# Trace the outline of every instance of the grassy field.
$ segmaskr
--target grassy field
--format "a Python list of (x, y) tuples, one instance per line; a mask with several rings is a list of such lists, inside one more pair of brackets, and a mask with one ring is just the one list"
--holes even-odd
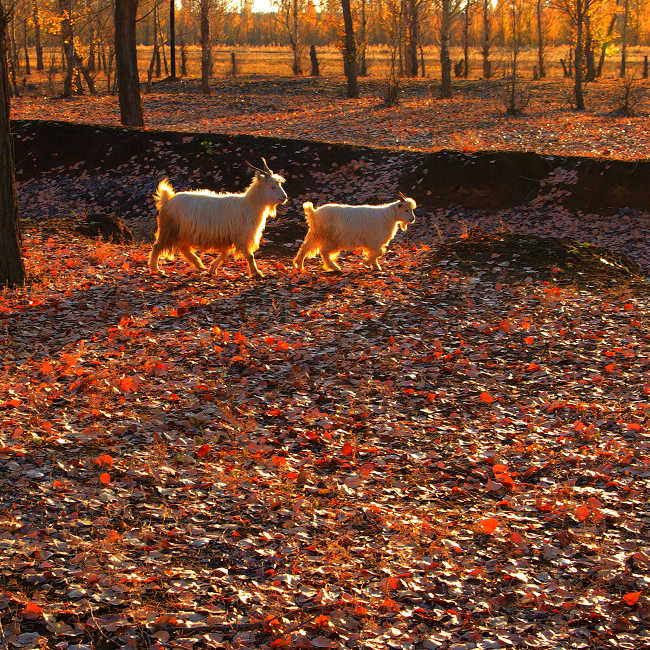
[[(234, 47), (214, 46), (213, 51), (215, 80), (231, 75), (231, 54), (235, 52), (238, 75), (245, 76), (255, 75), (291, 77), (292, 53), (288, 47)], [(58, 47), (45, 52), (45, 61), (50, 62), (53, 55), (57, 65), (48, 88), (48, 74), (33, 72), (29, 77), (21, 76), (29, 84), (28, 93), (61, 93), (62, 75), (60, 53)], [(340, 50), (332, 46), (318, 49), (321, 75), (343, 81), (342, 58)], [(386, 79), (390, 64), (390, 50), (385, 47), (370, 47), (368, 54), (368, 70), (370, 79)], [(564, 80), (560, 59), (568, 56), (568, 46), (549, 48), (546, 53), (547, 67), (547, 80)], [(629, 72), (635, 77), (641, 77), (644, 56), (650, 54), (650, 47), (631, 47), (628, 52)], [(426, 79), (437, 80), (440, 76), (439, 48), (428, 46), (425, 50)], [(491, 56), (495, 80), (501, 79), (507, 70), (510, 55), (507, 49), (494, 47)], [(186, 49), (188, 78), (200, 78), (200, 47), (190, 45)], [(537, 54), (535, 49), (527, 49), (520, 56), (520, 67), (523, 79), (532, 79)], [(152, 46), (141, 46), (137, 49), (141, 83), (145, 82), (152, 52)], [(470, 53), (470, 64), (469, 79), (482, 79), (482, 60), (479, 48), (471, 48)], [(619, 69), (619, 55), (612, 55), (605, 60), (603, 78), (617, 78)], [(102, 72), (95, 74), (99, 92), (106, 90), (106, 75)], [(452, 62), (462, 59), (462, 48), (454, 47), (451, 51)], [(177, 51), (177, 73), (180, 73), (181, 52), (179, 47)], [(304, 70), (310, 71), (308, 56), (305, 55)], [(33, 51), (31, 55), (32, 68), (36, 57)], [(162, 73), (165, 77), (164, 64)]]

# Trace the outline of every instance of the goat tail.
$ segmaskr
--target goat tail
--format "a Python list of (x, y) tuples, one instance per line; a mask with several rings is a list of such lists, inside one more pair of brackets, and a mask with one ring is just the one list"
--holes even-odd
[(175, 194), (175, 193), (167, 178), (164, 178), (158, 185), (156, 192), (153, 196), (157, 210), (160, 213), (164, 206)]
[(309, 227), (311, 228), (313, 224), (314, 207), (312, 202), (306, 201), (308, 202), (303, 203), (303, 209), (305, 213), (305, 218)]

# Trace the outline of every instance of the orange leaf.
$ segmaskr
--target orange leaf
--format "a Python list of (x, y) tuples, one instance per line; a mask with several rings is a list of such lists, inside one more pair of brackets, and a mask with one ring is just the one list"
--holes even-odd
[(484, 532), (488, 534), (493, 534), (497, 527), (498, 523), (497, 519), (493, 518), (488, 518), (481, 521), (481, 525)]
[(582, 505), (577, 508), (576, 513), (577, 519), (580, 521), (585, 521), (589, 516), (591, 512), (590, 508), (586, 505)]
[(37, 604), (30, 601), (26, 603), (24, 610), (21, 613), (22, 618), (29, 620), (35, 620), (39, 618), (43, 615), (43, 611), (41, 607)]
[(113, 460), (111, 456), (107, 454), (104, 454), (95, 459), (94, 463), (101, 466), (103, 464), (107, 466), (108, 468), (112, 468), (113, 464)]
[(517, 532), (513, 532), (510, 539), (513, 544), (521, 544), (523, 540), (522, 536)]
[(527, 345), (531, 345), (534, 341), (535, 340), (533, 336), (528, 336), (524, 338), (524, 341)]
[(481, 393), (479, 398), (482, 403), (490, 404), (494, 402), (495, 398), (489, 393), (485, 391), (481, 392)]
[(640, 597), (641, 593), (640, 591), (636, 592), (629, 592), (623, 595), (623, 600), (627, 605), (632, 606), (636, 604)]
[(205, 456), (209, 453), (211, 449), (209, 444), (205, 443), (197, 450), (197, 455), (201, 458)]
[(276, 639), (269, 644), (270, 647), (275, 648), (282, 647), (286, 647), (290, 645), (291, 641), (291, 637), (286, 637), (288, 638), (280, 638)]
[(342, 454), (343, 456), (347, 456), (352, 455), (353, 451), (353, 449), (352, 445), (348, 442), (345, 442), (342, 449)]
[(102, 484), (106, 485), (110, 484), (111, 480), (110, 474), (106, 472), (104, 472), (99, 475), (99, 479)]
[(125, 377), (120, 380), (119, 385), (120, 390), (125, 393), (133, 390), (135, 384), (131, 377)]

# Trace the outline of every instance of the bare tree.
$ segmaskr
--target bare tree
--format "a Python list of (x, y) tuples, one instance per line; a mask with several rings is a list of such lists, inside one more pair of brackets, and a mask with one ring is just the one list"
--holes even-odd
[(345, 33), (343, 54), (344, 58), (344, 67), (347, 80), (347, 98), (355, 98), (359, 96), (357, 61), (357, 51), (350, 2), (350, 0), (341, 0), (341, 4), (344, 22)]
[(440, 16), (440, 51), (441, 73), (441, 81), (440, 94), (441, 98), (450, 98), (452, 95), (452, 87), (451, 64), (450, 50), (451, 30), (454, 20), (458, 17), (460, 10), (460, 4), (461, 0), (440, 0), (441, 15)]
[(468, 78), (469, 72), (469, 36), (470, 16), (470, 12), (472, 5), (472, 0), (465, 0), (463, 11), (464, 16), (463, 31), (463, 70), (462, 75), (464, 78)]
[(368, 72), (367, 67), (367, 60), (366, 56), (367, 50), (367, 21), (366, 0), (361, 0), (361, 19), (360, 26), (359, 47), (359, 51), (358, 55), (359, 59), (359, 72), (360, 76), (367, 76)]
[(404, 67), (406, 76), (411, 77), (417, 77), (418, 73), (418, 47), (420, 39), (419, 33), (420, 29), (419, 25), (420, 19), (421, 0), (407, 0), (404, 4), (404, 8), (406, 27), (405, 65)]
[(483, 0), (483, 23), (482, 46), (483, 70), (483, 76), (486, 80), (491, 77), (491, 64), (489, 59), (489, 55), (491, 43), (491, 25), (490, 20), (491, 0)]
[(0, 285), (13, 286), (23, 284), (25, 277), (25, 270), (20, 248), (20, 236), (18, 226), (18, 214), (16, 193), (13, 142), (10, 124), (9, 79), (7, 63), (7, 30), (9, 19), (7, 10), (0, 0)]
[(539, 78), (544, 78), (546, 75), (545, 69), (544, 52), (543, 14), (543, 0), (536, 0), (537, 37), (538, 71)]
[(202, 92), (206, 95), (210, 95), (210, 88), (209, 84), (211, 68), (212, 68), (211, 59), (210, 27), (209, 18), (209, 12), (210, 4), (209, 0), (201, 0), (200, 5), (200, 31), (201, 53), (201, 86)]
[(37, 70), (41, 71), (44, 70), (43, 53), (41, 38), (40, 16), (39, 15), (38, 0), (32, 0), (32, 18), (34, 26), (34, 33), (37, 64)]
[(138, 0), (115, 0), (115, 41), (116, 73), (118, 86), (121, 122), (123, 125), (134, 126), (144, 126), (137, 62), (136, 39), (136, 19)]
[(282, 26), (286, 30), (293, 53), (293, 57), (292, 70), (294, 75), (301, 75), (303, 71), (302, 66), (303, 44), (302, 39), (302, 27), (300, 17), (303, 8), (300, 0), (280, 0), (278, 13)]
[(176, 66), (175, 45), (176, 39), (175, 16), (175, 0), (169, 0), (169, 37), (170, 59), (170, 75), (172, 79), (176, 79)]
[(575, 31), (574, 39), (574, 59), (573, 63), (574, 79), (574, 102), (577, 110), (584, 110), (585, 106), (584, 95), (585, 40), (585, 25), (588, 21), (591, 13), (593, 9), (599, 0), (553, 0), (553, 5), (562, 12), (567, 15)]
[(621, 43), (621, 59), (619, 76), (622, 78), (626, 77), (627, 54), (628, 38), (629, 7), (629, 0), (623, 0), (624, 4), (623, 18), (622, 20)]

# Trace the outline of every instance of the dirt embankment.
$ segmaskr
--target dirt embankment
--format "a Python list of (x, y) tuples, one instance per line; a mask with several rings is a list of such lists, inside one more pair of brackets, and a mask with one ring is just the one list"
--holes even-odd
[(213, 188), (215, 175), (219, 177), (219, 187), (237, 187), (249, 174), (245, 164), (246, 157), (253, 162), (264, 154), (272, 167), (288, 174), (287, 189), (290, 194), (318, 193), (323, 176), (335, 171), (350, 175), (350, 196), (336, 199), (353, 198), (355, 185), (369, 175), (376, 179), (389, 177), (394, 187), (386, 187), (387, 193), (400, 189), (414, 197), (423, 208), (445, 208), (452, 204), (471, 209), (502, 209), (533, 201), (541, 196), (574, 209), (602, 214), (612, 214), (623, 208), (646, 210), (650, 208), (650, 161), (629, 162), (590, 158), (551, 156), (518, 152), (471, 152), (441, 151), (433, 153), (379, 149), (349, 145), (242, 135), (237, 136), (155, 131), (43, 121), (15, 121), (13, 126), (16, 137), (16, 160), (19, 180), (25, 180), (62, 166), (90, 174), (112, 170), (134, 160), (160, 164), (160, 170), (168, 170), (175, 160), (197, 172), (201, 180)]

